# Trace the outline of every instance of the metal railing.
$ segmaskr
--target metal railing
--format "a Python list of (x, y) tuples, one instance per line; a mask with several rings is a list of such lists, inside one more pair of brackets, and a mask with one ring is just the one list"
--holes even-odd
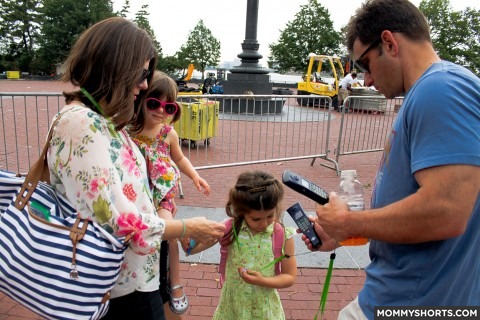
[[(190, 122), (177, 123), (176, 129), (180, 137), (187, 141), (187, 146), (190, 134), (182, 135), (183, 129), (188, 128), (193, 129), (213, 125), (218, 121), (214, 138), (204, 134), (202, 138), (210, 139), (202, 145), (195, 144), (186, 151), (186, 156), (190, 159), (197, 169), (244, 165), (258, 163), (318, 157), (334, 163), (334, 159), (328, 159), (328, 147), (330, 120), (333, 116), (329, 108), (321, 109), (313, 105), (299, 106), (295, 100), (301, 96), (265, 95), (257, 95), (253, 96), (243, 95), (210, 95), (200, 97), (196, 96), (180, 97), (184, 102), (182, 118), (195, 119)], [(210, 111), (206, 113), (207, 117), (196, 119), (191, 112), (207, 104), (218, 104), (218, 119), (211, 119), (217, 116)], [(331, 104), (330, 98), (324, 97), (324, 103)]]
[(337, 163), (340, 156), (352, 154), (381, 151), (383, 150), (394, 120), (403, 101), (403, 97), (388, 100), (382, 97), (356, 96), (348, 96), (345, 101), (341, 109), (342, 113), (337, 146), (335, 151)]
[(64, 99), (61, 94), (53, 93), (29, 93), (11, 92), (9, 93), (0, 93), (0, 168), (17, 172), (26, 172), (34, 162), (38, 159), (53, 117), (64, 106)]
[[(293, 95), (181, 95), (178, 99), (182, 104), (182, 117), (174, 126), (181, 139), (183, 152), (197, 169), (214, 168), (301, 159), (312, 159), (312, 166), (316, 159), (325, 160), (328, 165), (322, 164), (339, 172), (339, 157), (344, 155), (382, 150), (389, 129), (393, 120), (396, 106), (401, 103), (401, 99), (387, 100), (383, 98), (363, 96), (359, 97), (348, 97), (345, 101), (342, 113), (334, 112), (331, 107), (332, 100), (328, 97)], [(64, 105), (63, 96), (59, 93), (0, 93), (0, 168), (25, 173), (40, 154), (52, 118)]]

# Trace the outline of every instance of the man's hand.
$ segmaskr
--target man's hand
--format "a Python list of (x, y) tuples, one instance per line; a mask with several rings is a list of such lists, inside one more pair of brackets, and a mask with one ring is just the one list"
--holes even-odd
[(323, 206), (318, 204), (316, 206), (316, 212), (317, 216), (316, 223), (321, 226), (321, 231), (329, 236), (339, 242), (344, 240), (351, 236), (347, 230), (346, 222), (347, 216), (349, 213), (349, 209), (348, 205), (341, 200), (335, 192), (331, 192), (329, 195), (329, 202)]
[[(302, 235), (302, 239), (307, 247), (310, 251), (322, 251), (327, 252), (332, 250), (336, 248), (337, 246), (337, 242), (326, 233), (325, 232), (321, 226), (316, 222), (316, 218), (310, 216), (310, 217), (307, 218), (313, 223), (313, 226), (317, 234), (320, 238), (322, 242), (322, 244), (320, 247), (316, 248), (313, 247), (308, 237), (303, 234)], [(302, 233), (300, 229), (297, 229), (297, 233)]]

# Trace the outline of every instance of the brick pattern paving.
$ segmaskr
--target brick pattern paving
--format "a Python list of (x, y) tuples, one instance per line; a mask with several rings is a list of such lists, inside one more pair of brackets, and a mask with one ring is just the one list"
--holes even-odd
[[(221, 289), (218, 288), (218, 275), (216, 265), (198, 264), (182, 264), (181, 269), (181, 274), (187, 285), (185, 289), (190, 299), (190, 307), (187, 312), (182, 318), (196, 320), (211, 319), (217, 305)], [(326, 273), (326, 269), (299, 268), (296, 282), (292, 287), (279, 290), (286, 316), (287, 319), (313, 319), (319, 306), (320, 296), (322, 291)], [(324, 319), (336, 319), (339, 310), (355, 298), (362, 286), (364, 279), (364, 273), (360, 270), (334, 270), (331, 281), (329, 293)]]
[[(310, 159), (302, 160), (279, 162), (219, 169), (209, 169), (201, 170), (200, 174), (206, 179), (212, 188), (212, 194), (208, 197), (198, 192), (188, 178), (184, 178), (182, 183), (184, 199), (176, 198), (178, 206), (193, 206), (207, 208), (217, 208), (224, 207), (228, 194), (228, 190), (234, 183), (239, 173), (245, 170), (261, 169), (270, 172), (279, 179), (286, 168), (310, 179), (328, 191), (336, 190), (339, 180), (334, 170), (326, 168), (320, 164), (330, 164), (318, 159), (312, 167)], [(193, 264), (181, 263), (181, 277), (190, 300), (190, 307), (181, 319), (203, 320), (211, 319), (216, 307), (220, 294), (218, 283), (217, 265), (205, 264)], [(287, 319), (313, 319), (318, 308), (321, 293), (326, 273), (326, 269), (299, 268), (296, 282), (292, 287), (279, 290)], [(365, 278), (363, 270), (344, 270), (334, 269), (330, 287), (330, 291), (325, 313), (323, 319), (331, 320), (336, 319), (338, 311), (354, 299), (361, 288)], [(351, 155), (340, 158), (340, 165), (342, 169), (356, 169), (360, 180), (365, 186), (366, 193), (365, 197), (368, 208), (376, 170), (382, 153), (376, 152), (356, 155)], [(42, 82), (10, 81), (0, 80), (0, 91), (10, 91), (15, 92), (28, 91), (39, 92), (43, 91), (54, 92), (61, 92), (66, 86), (59, 83)], [(0, 293), (0, 320), (42, 319), (4, 295)], [(288, 206), (299, 200), (306, 211), (313, 211), (315, 206), (314, 202), (292, 191), (287, 189), (284, 204)], [(181, 318), (177, 316), (169, 316), (169, 320)], [(332, 151), (336, 145), (330, 145)], [(205, 147), (200, 143), (199, 148)]]
[[(217, 306), (221, 290), (218, 285), (217, 265), (209, 264), (191, 264), (181, 263), (181, 280), (186, 286), (185, 290), (190, 302), (190, 306), (186, 313), (180, 317), (169, 316), (169, 320), (177, 319), (190, 320), (204, 320), (211, 319)], [(313, 320), (318, 308), (326, 273), (326, 269), (299, 268), (296, 283), (291, 287), (279, 290), (287, 319), (306, 320)], [(332, 276), (326, 308), (323, 319), (328, 320), (337, 319), (338, 311), (355, 298), (362, 286), (364, 279), (364, 272), (360, 270), (335, 270)], [(4, 295), (0, 293), (0, 320), (43, 319)]]

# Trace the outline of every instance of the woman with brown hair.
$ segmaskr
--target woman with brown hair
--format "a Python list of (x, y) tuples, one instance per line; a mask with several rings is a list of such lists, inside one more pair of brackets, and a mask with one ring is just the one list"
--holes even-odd
[(61, 118), (54, 130), (48, 154), (51, 185), (74, 205), (81, 216), (95, 221), (109, 232), (117, 236), (135, 233), (126, 252), (124, 264), (113, 292), (107, 319), (133, 318), (138, 319), (165, 319), (163, 305), (159, 292), (159, 250), (161, 241), (186, 236), (213, 243), (223, 235), (224, 226), (202, 218), (179, 220), (164, 220), (157, 215), (148, 182), (145, 160), (123, 127), (133, 118), (135, 99), (144, 99), (143, 92), (147, 88), (156, 64), (156, 53), (152, 40), (146, 32), (130, 21), (118, 16), (98, 22), (83, 33), (73, 47), (65, 64), (66, 72), (63, 79), (80, 88), (71, 92), (64, 92), (66, 105), (61, 112)]

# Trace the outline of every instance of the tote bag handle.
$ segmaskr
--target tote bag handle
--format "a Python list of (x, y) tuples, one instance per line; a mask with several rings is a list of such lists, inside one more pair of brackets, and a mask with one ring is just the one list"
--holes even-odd
[(23, 210), (36, 188), (38, 183), (41, 180), (50, 183), (49, 174), (47, 159), (47, 153), (50, 141), (52, 137), (54, 128), (57, 124), (60, 119), (62, 114), (60, 112), (50, 128), (49, 133), (41, 154), (39, 158), (31, 167), (25, 179), (21, 189), (16, 198), (15, 203), (15, 207), (19, 210)]

